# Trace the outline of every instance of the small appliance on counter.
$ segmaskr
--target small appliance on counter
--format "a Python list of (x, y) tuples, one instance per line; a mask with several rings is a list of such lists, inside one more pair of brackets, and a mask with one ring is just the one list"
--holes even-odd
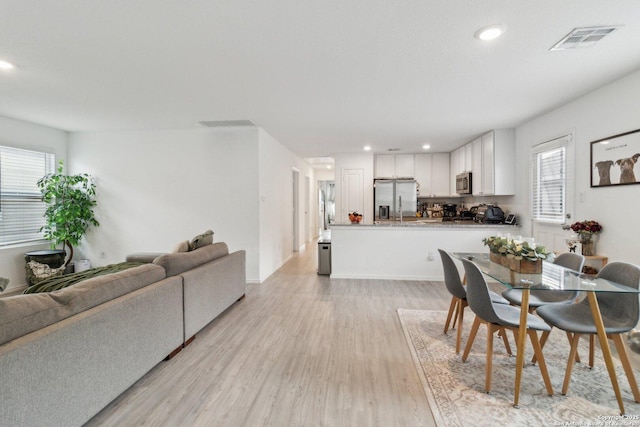
[(384, 220), (388, 220), (389, 218), (389, 205), (380, 205), (379, 208), (379, 219)]
[(484, 223), (499, 224), (504, 222), (505, 216), (503, 210), (499, 207), (495, 205), (479, 205), (477, 208), (477, 212), (475, 218), (476, 222)]
[(448, 203), (449, 204), (443, 204), (442, 209), (442, 213), (444, 218), (453, 218), (457, 216), (457, 208), (456, 204), (452, 204)]

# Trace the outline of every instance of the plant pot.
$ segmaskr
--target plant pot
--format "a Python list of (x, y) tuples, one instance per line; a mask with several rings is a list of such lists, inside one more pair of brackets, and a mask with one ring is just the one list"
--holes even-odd
[(530, 274), (538, 274), (542, 273), (542, 260), (532, 261), (526, 259), (518, 260), (496, 253), (490, 251), (490, 261), (501, 265), (507, 268), (512, 271), (519, 273)]
[(591, 256), (595, 255), (595, 241), (593, 237), (593, 234), (589, 233), (581, 233), (579, 234), (582, 250), (582, 255), (587, 256)]

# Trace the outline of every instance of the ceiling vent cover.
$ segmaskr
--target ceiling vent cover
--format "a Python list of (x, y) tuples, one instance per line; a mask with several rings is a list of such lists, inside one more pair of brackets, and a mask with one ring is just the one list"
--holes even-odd
[(219, 121), (203, 121), (197, 122), (201, 125), (207, 127), (239, 127), (256, 126), (252, 121), (248, 120), (221, 120)]
[(611, 34), (622, 26), (603, 26), (601, 27), (590, 27), (576, 28), (573, 30), (558, 42), (550, 49), (552, 51), (574, 49), (591, 47), (601, 40), (605, 37)]

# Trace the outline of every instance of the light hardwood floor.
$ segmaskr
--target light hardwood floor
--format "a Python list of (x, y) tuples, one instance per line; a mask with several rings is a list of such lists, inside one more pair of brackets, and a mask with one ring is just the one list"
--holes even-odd
[(170, 361), (161, 363), (90, 421), (87, 426), (433, 426), (434, 422), (415, 368), (396, 313), (397, 308), (447, 310), (450, 298), (443, 283), (427, 282), (372, 280), (339, 280), (317, 275), (317, 244), (310, 244), (307, 250), (297, 255), (262, 284), (248, 286), (246, 298), (233, 306), (199, 333), (194, 342)]

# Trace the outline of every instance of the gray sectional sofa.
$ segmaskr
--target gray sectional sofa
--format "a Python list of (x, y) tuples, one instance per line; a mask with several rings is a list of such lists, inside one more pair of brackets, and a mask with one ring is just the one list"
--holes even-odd
[(51, 293), (20, 295), (0, 299), (0, 426), (81, 426), (162, 360), (183, 348), (197, 332), (235, 302), (245, 297), (245, 251), (229, 253), (226, 243), (214, 243), (189, 252), (163, 255), (146, 264), (119, 272), (89, 279), (72, 286)]

